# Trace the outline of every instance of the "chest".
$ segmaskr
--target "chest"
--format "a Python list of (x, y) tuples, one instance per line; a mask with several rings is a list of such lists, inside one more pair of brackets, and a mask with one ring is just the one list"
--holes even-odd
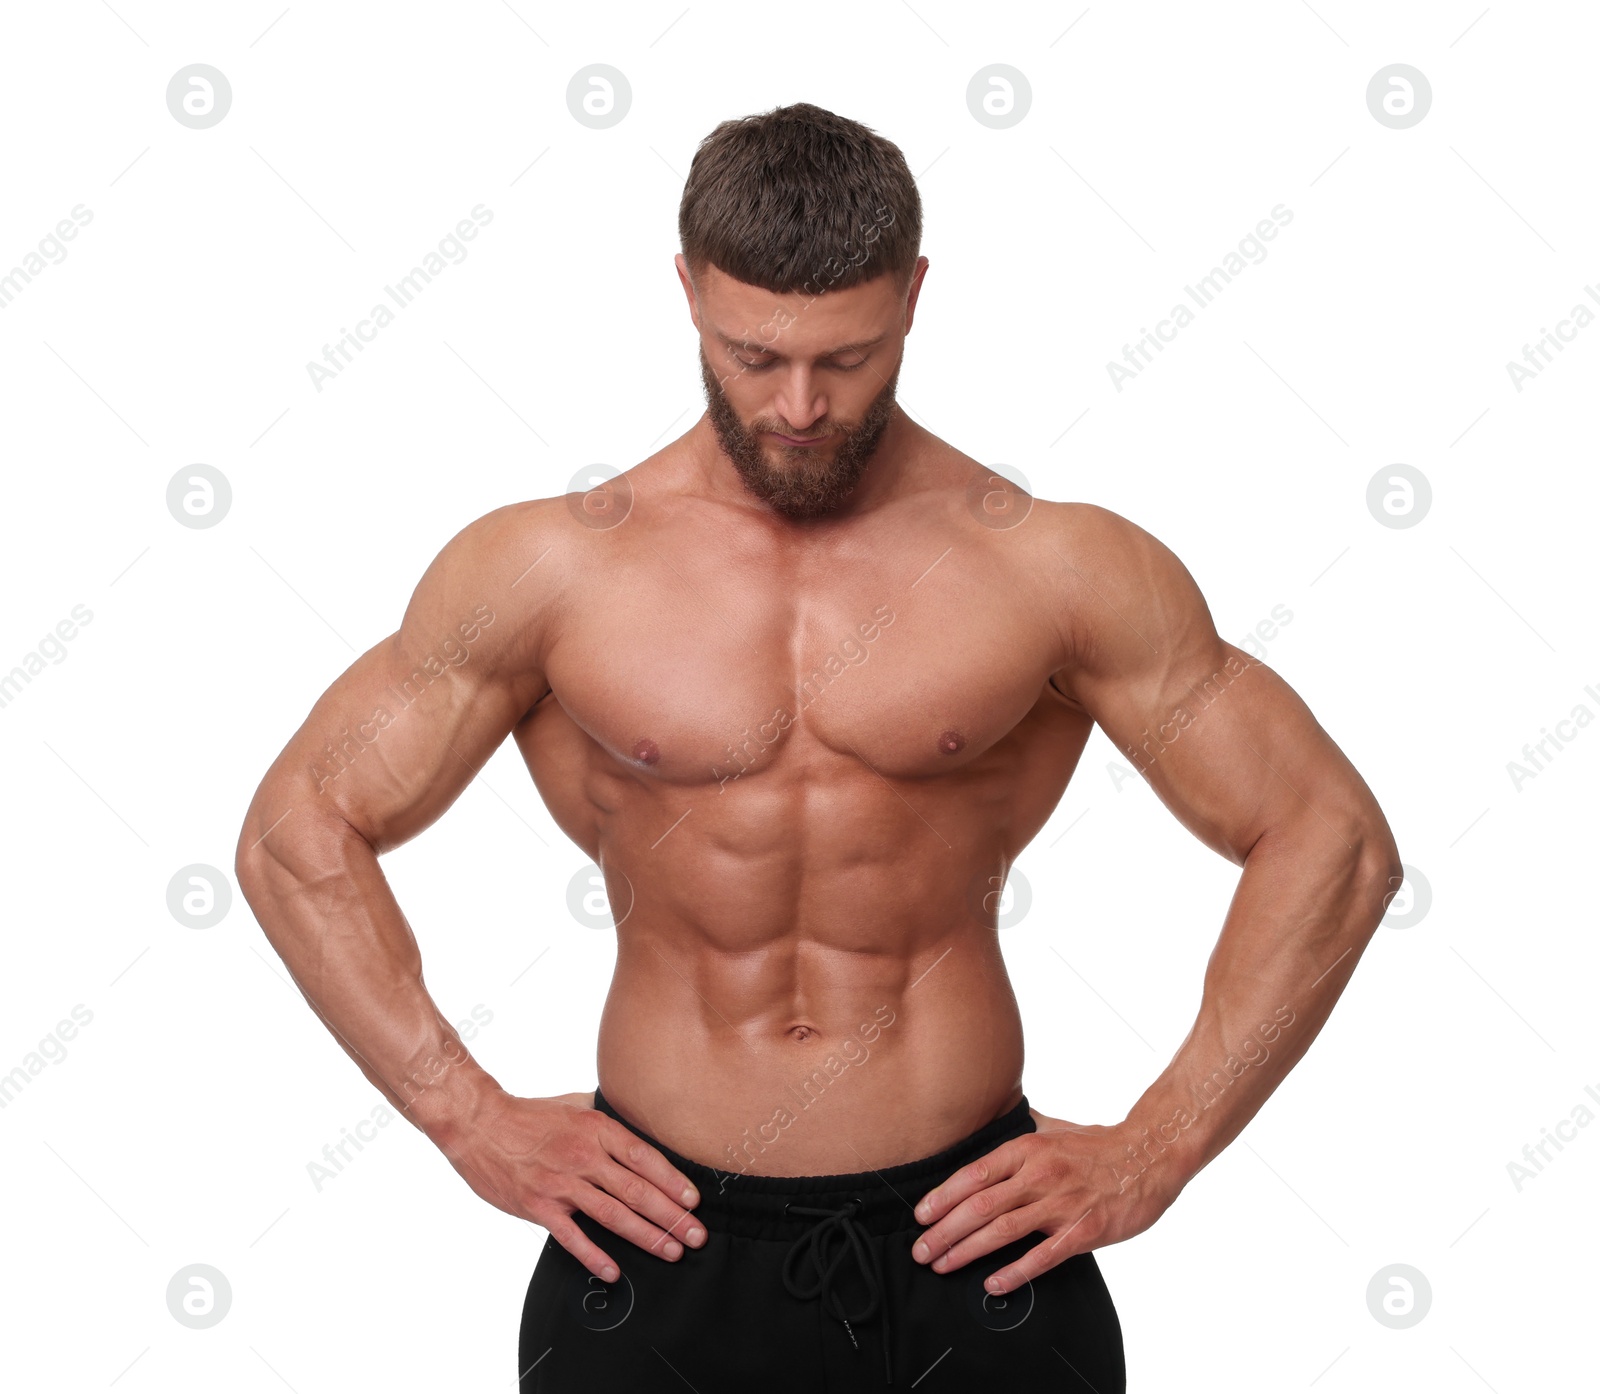
[(839, 756), (862, 760), (885, 777), (916, 778), (954, 771), (980, 758), (1028, 715), (1056, 662), (1054, 628), (1028, 605), (1026, 591), (982, 554), (953, 555), (932, 546), (912, 555), (896, 551), (816, 575), (731, 565), (723, 558), (678, 554), (634, 559), (591, 586), (569, 609), (546, 672), (563, 712), (617, 763), (644, 777), (682, 784), (724, 784)]

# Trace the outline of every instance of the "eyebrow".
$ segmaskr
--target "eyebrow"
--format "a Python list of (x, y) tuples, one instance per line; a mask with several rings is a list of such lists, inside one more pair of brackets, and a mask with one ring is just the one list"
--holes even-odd
[[(732, 337), (717, 329), (716, 334), (726, 346), (760, 354), (770, 354), (775, 357), (783, 356), (774, 352), (769, 346), (744, 338)], [(818, 355), (819, 358), (826, 358), (849, 352), (861, 352), (882, 342), (889, 337), (887, 332), (870, 339), (834, 347)]]

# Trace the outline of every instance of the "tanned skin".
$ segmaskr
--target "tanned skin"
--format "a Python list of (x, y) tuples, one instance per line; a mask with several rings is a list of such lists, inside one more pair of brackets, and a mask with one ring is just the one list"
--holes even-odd
[[(1194, 836), (1242, 869), (1185, 1043), (1119, 1123), (1079, 1124), (1033, 1112), (1039, 1131), (1009, 1141), (918, 1198), (916, 1259), (953, 1271), (1037, 1229), (1051, 1237), (989, 1280), (1006, 1293), (1072, 1255), (1141, 1233), (1245, 1126), (1320, 1031), (1403, 876), (1394, 838), (1368, 786), (1285, 680), (1219, 637), (1195, 580), (1171, 550), (1131, 521), (1096, 505), (1033, 500), (912, 421), (891, 397), (927, 264), (817, 296), (776, 293), (677, 262), (721, 419), (755, 452), (736, 469), (711, 414), (602, 490), (503, 506), (463, 528), (425, 570), (398, 627), (334, 681), (262, 779), (240, 835), (235, 870), (249, 904), (311, 1005), (372, 1082), (430, 1138), (483, 1199), (546, 1230), (592, 1274), (614, 1281), (615, 1262), (571, 1221), (575, 1211), (670, 1262), (706, 1237), (685, 1177), (580, 1091), (542, 1098), (513, 1097), (473, 1060), (424, 986), (419, 948), (378, 861), (441, 815), (510, 733), (556, 822), (603, 871), (617, 924), (618, 956), (597, 1039), (599, 1084), (623, 1116), (684, 1156), (750, 1175), (836, 1174), (888, 1167), (950, 1147), (1022, 1098), (1023, 1030), (993, 919), (1005, 873), (1055, 809), (1096, 722)], [(877, 438), (853, 488), (830, 481), (830, 460)], [(324, 749), (359, 722), (372, 737), (341, 768)], [(785, 446), (763, 428), (818, 442)]]

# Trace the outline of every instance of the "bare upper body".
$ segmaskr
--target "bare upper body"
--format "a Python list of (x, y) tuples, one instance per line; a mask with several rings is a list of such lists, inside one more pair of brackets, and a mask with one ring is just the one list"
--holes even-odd
[[(526, 509), (530, 540), (552, 549), (534, 575), (559, 588), (539, 665), (548, 688), (513, 732), (548, 807), (573, 840), (603, 868), (618, 929), (618, 965), (599, 1031), (599, 1085), (622, 1114), (685, 1155), (726, 1168), (792, 1176), (876, 1168), (936, 1151), (1013, 1105), (1021, 1095), (1023, 1036), (993, 921), (1004, 873), (1054, 809), (1088, 736), (1092, 718), (1049, 682), (1066, 661), (1059, 564), (1049, 549), (1069, 545), (1073, 509), (1050, 505), (1008, 530), (984, 527), (967, 507), (968, 485), (986, 471), (901, 418), (898, 444), (918, 485), (867, 516), (804, 534), (701, 491), (695, 436), (631, 472), (632, 510), (617, 526), (588, 531), (559, 502)], [(1077, 546), (1089, 545), (1093, 524), (1079, 516)]]
[[(319, 702), (263, 781), (240, 841), (240, 880), (308, 998), (385, 1092), (439, 1040), (415, 945), (374, 860), (436, 819), (510, 732), (560, 827), (602, 868), (617, 925), (618, 963), (599, 1027), (598, 1083), (623, 1116), (687, 1157), (750, 1174), (803, 1175), (878, 1169), (945, 1149), (1022, 1096), (1023, 1032), (993, 918), (1006, 871), (1054, 810), (1096, 720), (1193, 834), (1247, 871), (1209, 975), (1202, 1044), (1248, 1026), (1244, 985), (1309, 964), (1364, 914), (1339, 909), (1341, 892), (1394, 865), (1393, 843), (1369, 790), (1287, 683), (1222, 639), (1184, 564), (1138, 525), (1094, 504), (1032, 501), (894, 409), (860, 486), (830, 515), (798, 525), (749, 496), (706, 419), (601, 492), (508, 505), (467, 526), (427, 569), (397, 633), (362, 656)], [(740, 356), (727, 395), (748, 423), (777, 418), (794, 431), (856, 418), (899, 360), (911, 308), (871, 282), (802, 319), (762, 370)], [(347, 766), (331, 767), (323, 745), (390, 699), (451, 633), (461, 649)], [(690, 300), (705, 352), (722, 353), (730, 325), (752, 323), (775, 298), (735, 284)], [(462, 1148), (487, 1075), (474, 1064), (432, 1089), (442, 1131)], [(862, 324), (890, 331), (875, 383), (844, 378), (876, 354), (824, 354)], [(1292, 943), (1268, 907), (1297, 927)]]

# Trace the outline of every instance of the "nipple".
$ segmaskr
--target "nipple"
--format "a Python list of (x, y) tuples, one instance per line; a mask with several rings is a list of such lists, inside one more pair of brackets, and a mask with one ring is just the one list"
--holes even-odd
[(941, 752), (948, 754), (954, 754), (963, 749), (966, 743), (966, 739), (963, 734), (956, 730), (952, 729), (942, 733), (938, 742)]
[(633, 750), (633, 758), (637, 761), (646, 765), (654, 765), (659, 761), (660, 753), (656, 744), (648, 738), (640, 738), (636, 743)]

